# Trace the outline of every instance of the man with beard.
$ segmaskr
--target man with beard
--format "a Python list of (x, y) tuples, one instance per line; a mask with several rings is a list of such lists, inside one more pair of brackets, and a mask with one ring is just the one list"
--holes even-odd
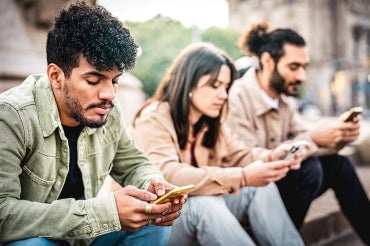
[[(176, 186), (166, 182), (158, 168), (148, 161), (147, 157), (136, 146), (127, 133), (123, 120), (119, 103), (115, 98), (120, 75), (134, 66), (138, 48), (128, 29), (124, 27), (120, 21), (100, 6), (93, 7), (83, 3), (77, 3), (60, 12), (54, 27), (48, 34), (46, 47), (47, 63), (46, 74), (31, 75), (21, 84), (0, 95), (0, 244), (4, 242), (9, 245), (165, 245), (169, 239), (170, 227), (178, 216), (187, 195), (158, 205), (151, 202)], [(109, 190), (103, 185), (106, 177), (113, 179), (120, 185)]]
[(312, 201), (330, 188), (334, 191), (342, 210), (355, 230), (366, 244), (370, 245), (370, 235), (367, 230), (370, 226), (370, 202), (351, 163), (346, 157), (338, 155), (338, 151), (346, 145), (357, 139), (360, 127), (360, 117), (356, 117), (353, 121), (344, 123), (339, 120), (322, 120), (312, 127), (305, 125), (299, 118), (293, 96), (297, 96), (301, 85), (306, 79), (306, 68), (309, 62), (305, 41), (301, 36), (291, 29), (278, 29), (268, 32), (268, 25), (260, 22), (244, 32), (240, 38), (239, 44), (244, 54), (255, 55), (259, 61), (259, 66), (250, 68), (230, 89), (229, 100), (229, 113), (227, 117), (227, 122), (240, 136), (243, 141), (249, 146), (272, 149), (282, 143), (288, 143), (300, 140), (307, 140), (309, 149), (300, 169), (290, 171), (287, 176), (276, 182), (288, 212), (297, 228), (300, 229)]

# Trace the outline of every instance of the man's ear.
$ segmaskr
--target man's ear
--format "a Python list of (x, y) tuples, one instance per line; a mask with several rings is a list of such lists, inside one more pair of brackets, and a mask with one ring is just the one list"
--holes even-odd
[(54, 89), (59, 89), (61, 86), (61, 84), (64, 80), (65, 79), (63, 70), (57, 65), (53, 63), (52, 63), (47, 66), (47, 74), (51, 84)]
[(275, 63), (273, 59), (269, 53), (267, 52), (263, 52), (261, 55), (260, 61), (262, 66), (263, 70), (270, 71), (272, 71), (274, 69)]

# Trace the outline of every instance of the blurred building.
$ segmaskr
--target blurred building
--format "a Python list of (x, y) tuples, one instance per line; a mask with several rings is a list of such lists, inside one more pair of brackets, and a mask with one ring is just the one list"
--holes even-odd
[[(72, 3), (77, 2), (76, 0), (0, 0), (0, 92), (10, 88), (22, 82), (28, 75), (36, 73), (45, 73), (47, 64), (45, 47), (48, 30), (53, 26), (55, 16), (60, 10)], [(119, 84), (118, 99), (126, 105), (130, 104), (129, 108), (124, 109), (124, 116), (126, 121), (130, 121), (134, 114), (133, 110), (137, 109), (144, 101), (141, 82), (133, 76), (130, 75), (121, 77)], [(97, 0), (84, 0), (90, 4), (95, 5)]]
[(263, 20), (269, 21), (271, 28), (284, 27), (292, 28), (301, 34), (307, 42), (310, 54), (310, 65), (308, 69), (308, 82), (305, 86), (304, 100), (311, 101), (320, 106), (324, 114), (331, 115), (337, 115), (347, 108), (357, 105), (370, 109), (370, 0), (229, 0), (229, 23), (230, 27), (240, 30), (247, 28), (250, 24)]

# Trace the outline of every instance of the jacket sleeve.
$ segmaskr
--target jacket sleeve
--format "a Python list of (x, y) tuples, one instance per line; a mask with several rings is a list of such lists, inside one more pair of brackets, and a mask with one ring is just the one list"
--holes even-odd
[[(0, 106), (0, 133), (1, 137), (0, 146), (0, 241), (4, 242), (39, 236), (54, 238), (73, 239), (90, 239), (107, 232), (116, 231), (121, 229), (115, 204), (113, 194), (86, 200), (79, 200), (69, 199), (57, 200), (49, 203), (33, 200), (23, 200), (23, 192), (20, 177), (21, 173), (27, 175), (37, 183), (37, 187), (44, 189), (52, 189), (53, 185), (53, 181), (45, 180), (39, 177), (34, 177), (32, 171), (26, 168), (25, 165), (22, 169), (23, 159), (29, 150), (26, 144), (26, 132), (30, 129), (27, 129), (24, 117), (16, 110), (7, 104), (3, 103)], [(28, 191), (32, 191), (33, 187), (27, 187)]]
[(161, 180), (165, 180), (162, 173), (157, 166), (152, 164), (142, 150), (138, 148), (138, 147), (126, 130), (124, 130), (121, 137), (119, 142), (114, 160), (114, 164), (112, 170), (110, 174), (116, 181), (120, 183), (124, 186), (128, 185), (132, 185), (146, 190), (149, 185), (151, 180), (154, 178)]
[(240, 139), (239, 135), (234, 132), (225, 122), (222, 126), (222, 132), (220, 140), (220, 145), (217, 149), (222, 152), (224, 152), (219, 154), (224, 157), (223, 158), (222, 166), (237, 166), (244, 167), (255, 161), (261, 160), (263, 161), (267, 160), (268, 156), (271, 151), (261, 147), (256, 147), (251, 145), (247, 145)]

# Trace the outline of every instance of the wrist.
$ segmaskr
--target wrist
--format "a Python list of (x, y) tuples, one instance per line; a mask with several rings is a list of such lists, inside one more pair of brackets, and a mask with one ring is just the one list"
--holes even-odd
[(240, 187), (248, 186), (247, 185), (247, 180), (246, 175), (244, 169), (245, 168), (241, 168), (241, 172)]

